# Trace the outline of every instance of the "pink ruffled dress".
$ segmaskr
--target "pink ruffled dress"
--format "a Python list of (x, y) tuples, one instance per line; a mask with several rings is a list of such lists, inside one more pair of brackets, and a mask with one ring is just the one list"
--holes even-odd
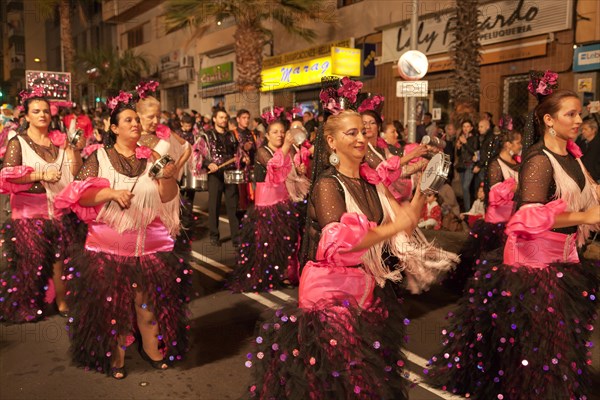
[[(68, 211), (55, 206), (54, 201), (55, 196), (74, 179), (71, 170), (72, 161), (66, 155), (64, 149), (53, 144), (49, 147), (36, 145), (25, 133), (14, 137), (9, 143), (4, 166), (0, 172), (0, 192), (10, 194), (11, 217), (4, 227), (3, 232), (2, 250), (7, 255), (8, 267), (0, 277), (0, 321), (25, 322), (34, 321), (44, 317), (48, 312), (44, 303), (51, 303), (54, 299), (54, 288), (52, 282), (54, 262), (67, 260), (72, 254), (72, 247), (81, 231), (82, 226)], [(21, 184), (13, 182), (32, 173), (50, 170), (61, 170), (61, 178), (57, 183), (40, 182)], [(68, 280), (73, 276), (67, 272), (62, 279)], [(53, 161), (46, 160), (53, 157)]]
[[(160, 349), (168, 361), (179, 360), (188, 349), (188, 317), (187, 306), (192, 270), (174, 250), (175, 236), (179, 229), (178, 205), (177, 198), (166, 203), (161, 202), (157, 182), (147, 175), (152, 163), (142, 160), (133, 161), (122, 156), (113, 149), (100, 148), (88, 158), (78, 178), (83, 178), (69, 185), (57, 198), (57, 205), (70, 207), (90, 226), (82, 254), (72, 262), (76, 278), (68, 298), (72, 317), (68, 325), (73, 359), (79, 364), (97, 371), (109, 373), (111, 352), (116, 348), (119, 336), (128, 337), (130, 345), (136, 333), (134, 305), (137, 293), (143, 293), (146, 302), (141, 306), (154, 312), (159, 329)], [(130, 208), (122, 210), (116, 201), (112, 201), (92, 207), (81, 206), (80, 200), (86, 191), (109, 188), (134, 192)], [(123, 171), (123, 165), (133, 165), (132, 171)]]
[(297, 186), (298, 180), (289, 154), (284, 156), (280, 149), (273, 151), (266, 146), (259, 149), (256, 156), (258, 173), (256, 175), (255, 204), (247, 212), (242, 221), (241, 234), (242, 242), (234, 273), (230, 276), (228, 286), (235, 292), (275, 290), (285, 286), (286, 278), (292, 284), (298, 284), (298, 259), (300, 216), (292, 199), (291, 193), (303, 197), (308, 189), (308, 180), (304, 187)]
[[(256, 351), (248, 356), (246, 366), (253, 369), (255, 383), (248, 388), (251, 396), (263, 399), (371, 399), (375, 398), (406, 399), (406, 382), (401, 375), (405, 361), (401, 351), (405, 326), (409, 321), (402, 318), (398, 300), (389, 285), (385, 286), (386, 279), (400, 280), (400, 275), (386, 268), (382, 261), (382, 245), (360, 251), (351, 251), (377, 223), (368, 219), (350, 193), (362, 186), (368, 203), (379, 199), (376, 188), (359, 179), (353, 183), (335, 176), (322, 178), (328, 180), (317, 183), (312, 195), (318, 200), (335, 199), (336, 204), (320, 204), (326, 209), (346, 203), (346, 210), (337, 221), (330, 222), (322, 228), (314, 259), (306, 264), (301, 275), (298, 303), (277, 311), (271, 320), (259, 324), (255, 338)], [(382, 216), (382, 205), (373, 203), (375, 215)], [(337, 187), (343, 191), (342, 197), (330, 192)], [(309, 205), (309, 215), (316, 211)], [(356, 185), (348, 189), (347, 184)]]
[(482, 264), (465, 288), (465, 295), (451, 319), (452, 325), (444, 330), (444, 349), (432, 359), (431, 383), (452, 392), (478, 399), (502, 398), (519, 400), (532, 399), (584, 399), (593, 392), (590, 379), (591, 349), (590, 333), (597, 315), (597, 298), (600, 287), (600, 262), (578, 258), (577, 246), (594, 227), (587, 225), (553, 229), (556, 217), (566, 211), (582, 211), (598, 203), (595, 184), (575, 154), (560, 155), (552, 153), (541, 141), (530, 148), (523, 163), (518, 195), (522, 205), (506, 225), (507, 240), (504, 249), (504, 264)]

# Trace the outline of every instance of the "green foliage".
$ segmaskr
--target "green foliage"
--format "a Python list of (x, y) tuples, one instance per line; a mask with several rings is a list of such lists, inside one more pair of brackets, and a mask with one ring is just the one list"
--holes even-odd
[(131, 48), (119, 55), (117, 51), (111, 49), (102, 51), (91, 51), (77, 55), (76, 60), (79, 67), (81, 76), (84, 76), (87, 82), (93, 84), (97, 87), (99, 93), (106, 95), (122, 90), (126, 91), (133, 90), (140, 80), (148, 74), (150, 70), (150, 63), (145, 55), (135, 53)]

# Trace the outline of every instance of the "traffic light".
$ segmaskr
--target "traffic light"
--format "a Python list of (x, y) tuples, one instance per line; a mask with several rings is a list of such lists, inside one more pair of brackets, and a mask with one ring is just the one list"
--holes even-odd
[(95, 100), (96, 103), (100, 102), (101, 98), (100, 100), (100, 97), (96, 97)]

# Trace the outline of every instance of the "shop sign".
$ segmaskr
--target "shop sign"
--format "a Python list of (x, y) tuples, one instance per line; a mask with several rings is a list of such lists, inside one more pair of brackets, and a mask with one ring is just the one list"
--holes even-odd
[(600, 43), (592, 45), (577, 47), (579, 48), (575, 49), (574, 56), (573, 71), (577, 72), (590, 71), (600, 70)]
[[(482, 46), (570, 29), (572, 24), (573, 14), (573, 0), (557, 1), (507, 0), (479, 5), (479, 16), (480, 42)], [(418, 27), (417, 49), (428, 55), (447, 53), (453, 40), (457, 22), (456, 12), (452, 9), (446, 13), (420, 20)], [(396, 62), (403, 53), (410, 49), (410, 26), (409, 21), (404, 21), (401, 25), (383, 30), (382, 49), (382, 62)]]
[[(547, 41), (545, 37), (541, 36), (542, 37), (532, 38), (505, 43), (497, 44), (484, 47), (481, 51), (481, 56), (480, 65), (487, 65), (504, 62), (535, 57), (543, 56), (547, 54)], [(440, 55), (429, 58), (429, 72), (437, 72), (451, 70), (455, 68), (453, 58), (448, 55)]]
[(372, 43), (366, 43), (362, 45), (362, 76), (375, 76), (376, 72), (375, 57), (376, 59), (376, 45)]
[(204, 88), (222, 84), (229, 83), (233, 81), (233, 62), (229, 62), (209, 67), (200, 69), (199, 74), (198, 83), (199, 81), (199, 88)]
[(332, 47), (353, 47), (354, 40), (351, 38), (344, 40), (330, 43), (294, 52), (286, 53), (271, 57), (265, 58), (263, 61), (263, 68), (266, 69), (282, 65), (294, 63), (304, 60), (313, 59), (330, 55)]
[(295, 87), (320, 83), (323, 76), (360, 76), (361, 64), (361, 53), (360, 49), (346, 48), (337, 48), (341, 50), (336, 52), (335, 47), (330, 50), (330, 55), (318, 58), (265, 69), (261, 72), (262, 80), (262, 86), (261, 91), (268, 91), (293, 88)]
[(361, 76), (361, 69), (362, 53), (360, 49), (339, 47), (332, 47), (331, 50), (332, 65), (333, 67), (332, 72), (334, 75), (345, 76)]
[(50, 100), (67, 101), (71, 101), (71, 73), (48, 71), (37, 71), (27, 70), (25, 75), (26, 79), (26, 88), (30, 90), (34, 88), (41, 87), (43, 90), (43, 95)]

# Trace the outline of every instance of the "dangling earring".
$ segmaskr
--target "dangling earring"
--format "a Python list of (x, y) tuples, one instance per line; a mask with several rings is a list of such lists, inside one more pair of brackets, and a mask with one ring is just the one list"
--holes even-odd
[(329, 157), (329, 161), (330, 165), (335, 166), (339, 165), (340, 161), (340, 160), (336, 153), (335, 154), (335, 150), (332, 150), (332, 152)]
[(554, 137), (556, 136), (556, 132), (552, 126), (550, 128), (549, 126), (549, 131), (550, 135)]

